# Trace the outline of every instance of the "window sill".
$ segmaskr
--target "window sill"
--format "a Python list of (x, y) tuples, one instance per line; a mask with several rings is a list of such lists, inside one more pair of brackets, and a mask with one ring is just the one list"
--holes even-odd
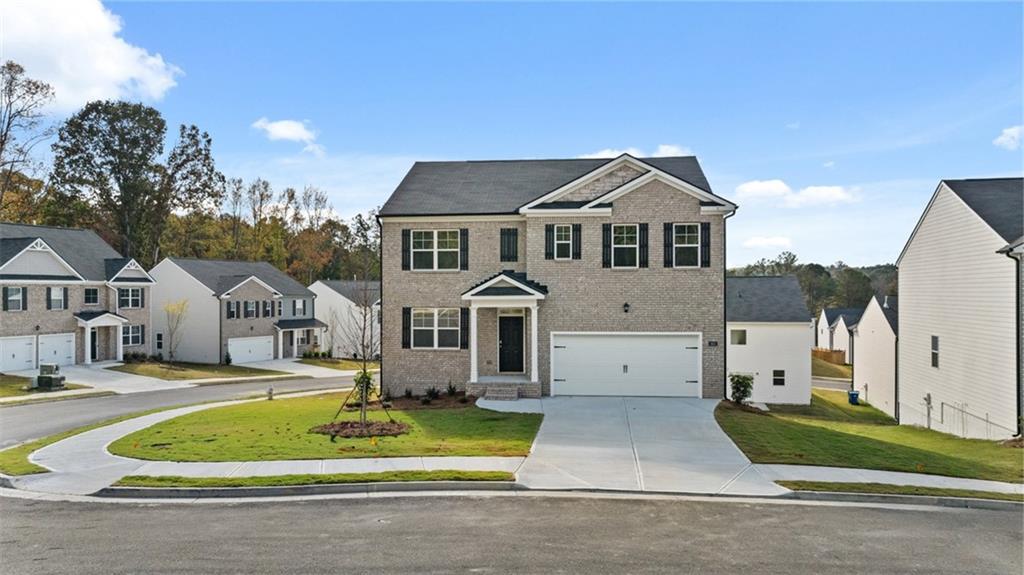
[(640, 268), (639, 266), (633, 267), (614, 267), (614, 266), (610, 268), (605, 268), (614, 271), (636, 271), (645, 268)]
[(429, 348), (415, 347), (406, 348), (410, 351), (429, 352), (438, 352), (436, 351), (444, 352), (448, 352), (469, 351), (458, 348)]
[(405, 271), (409, 271), (417, 273), (427, 273), (425, 274), (433, 273), (457, 273), (461, 271), (465, 271), (466, 270), (452, 269), (433, 269), (429, 270), (425, 269), (419, 270), (411, 269)]

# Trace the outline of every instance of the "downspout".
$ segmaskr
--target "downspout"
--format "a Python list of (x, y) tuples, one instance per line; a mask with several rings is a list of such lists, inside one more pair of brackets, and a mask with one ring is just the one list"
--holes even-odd
[(1022, 343), (1022, 296), (1021, 269), (1024, 253), (1015, 256), (1010, 249), (1004, 254), (1015, 261), (1015, 282), (1016, 290), (1015, 294), (1016, 338), (1016, 347), (1015, 351), (1016, 361), (1016, 398), (1017, 432), (1014, 437), (1020, 437), (1024, 431), (1024, 382), (1022, 382), (1022, 371), (1021, 367), (1022, 361), (1021, 353)]
[[(723, 254), (722, 262), (723, 278), (722, 292), (723, 300), (723, 314), (722, 318), (723, 336), (723, 340), (720, 344), (723, 351), (723, 400), (728, 398), (728, 346), (727, 313), (726, 266), (727, 240), (727, 231), (726, 220), (735, 214), (735, 210), (723, 216), (723, 244), (722, 248)], [(703, 380), (703, 373), (701, 379)]]
[(897, 334), (894, 340), (894, 409), (894, 417), (898, 425), (900, 421), (899, 398), (899, 338)]

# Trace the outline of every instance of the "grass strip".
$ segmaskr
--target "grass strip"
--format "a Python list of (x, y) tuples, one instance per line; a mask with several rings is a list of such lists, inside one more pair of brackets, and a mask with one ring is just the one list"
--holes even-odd
[(192, 487), (262, 487), (394, 482), (465, 481), (514, 481), (513, 473), (502, 471), (422, 470), (369, 473), (305, 474), (247, 477), (192, 477), (170, 476), (127, 476), (118, 481), (114, 486), (179, 488)]
[(1015, 494), (977, 490), (898, 485), (874, 483), (829, 482), (809, 481), (787, 481), (776, 481), (781, 486), (797, 491), (841, 492), (850, 493), (911, 495), (952, 497), (999, 500), (1017, 502), (1024, 502), (1024, 494)]

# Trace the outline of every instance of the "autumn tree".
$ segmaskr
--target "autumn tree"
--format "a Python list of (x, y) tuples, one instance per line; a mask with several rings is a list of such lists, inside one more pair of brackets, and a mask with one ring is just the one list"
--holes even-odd
[(54, 91), (48, 83), (26, 77), (23, 66), (8, 60), (0, 69), (0, 208), (5, 208), (7, 194), (16, 188), (24, 193), (27, 189), (23, 185), (37, 163), (32, 160), (32, 150), (39, 143), (52, 135), (52, 127), (45, 124), (44, 109), (54, 100)]

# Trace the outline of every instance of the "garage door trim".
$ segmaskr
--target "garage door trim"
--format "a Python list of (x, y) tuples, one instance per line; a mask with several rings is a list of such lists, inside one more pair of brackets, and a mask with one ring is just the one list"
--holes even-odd
[(620, 331), (551, 331), (549, 335), (549, 366), (550, 396), (557, 396), (556, 385), (554, 379), (555, 337), (559, 335), (574, 335), (639, 336), (697, 336), (697, 360), (698, 398), (703, 400), (703, 332), (642, 332)]

